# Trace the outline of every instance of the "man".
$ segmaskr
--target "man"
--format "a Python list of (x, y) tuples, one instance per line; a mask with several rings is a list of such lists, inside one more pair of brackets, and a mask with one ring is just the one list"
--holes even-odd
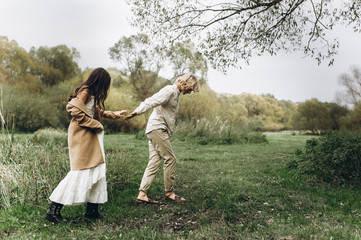
[(149, 161), (144, 173), (140, 186), (136, 203), (159, 204), (159, 201), (155, 201), (147, 197), (147, 192), (161, 164), (161, 159), (164, 159), (164, 182), (166, 195), (165, 199), (180, 202), (186, 202), (186, 199), (179, 196), (174, 193), (175, 171), (176, 158), (170, 143), (170, 137), (174, 131), (176, 116), (178, 109), (180, 92), (184, 95), (199, 91), (199, 84), (195, 76), (191, 74), (187, 74), (178, 78), (173, 85), (166, 86), (153, 96), (146, 99), (129, 115), (124, 118), (127, 119), (140, 115), (153, 108), (155, 108), (149, 118), (146, 129), (146, 134), (149, 140)]

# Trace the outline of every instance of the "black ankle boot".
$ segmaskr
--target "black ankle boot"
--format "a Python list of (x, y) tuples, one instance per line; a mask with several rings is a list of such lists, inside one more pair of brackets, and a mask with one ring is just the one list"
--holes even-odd
[(98, 210), (98, 205), (100, 204), (96, 204), (88, 202), (86, 208), (86, 212), (84, 216), (87, 218), (94, 219), (102, 219), (105, 217), (99, 213)]
[(62, 221), (63, 219), (60, 213), (61, 210), (63, 206), (63, 204), (60, 204), (55, 202), (51, 202), (50, 208), (47, 210), (46, 215), (46, 219), (54, 223), (58, 223)]

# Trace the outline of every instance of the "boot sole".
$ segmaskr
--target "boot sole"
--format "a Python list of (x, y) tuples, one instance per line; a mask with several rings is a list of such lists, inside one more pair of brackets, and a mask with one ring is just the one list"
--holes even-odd
[(104, 216), (100, 215), (101, 216), (88, 215), (84, 215), (84, 217), (90, 219), (94, 220), (99, 219), (104, 219)]
[(56, 218), (55, 218), (51, 215), (50, 214), (46, 214), (45, 218), (51, 222), (55, 223), (56, 224), (61, 222), (62, 220), (63, 219), (60, 220)]

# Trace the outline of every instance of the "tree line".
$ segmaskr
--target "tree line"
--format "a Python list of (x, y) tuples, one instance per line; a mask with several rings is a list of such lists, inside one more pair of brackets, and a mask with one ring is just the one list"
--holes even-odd
[[(283, 100), (278, 100), (270, 94), (259, 95), (244, 93), (238, 95), (224, 94), (219, 94), (208, 87), (207, 80), (207, 62), (201, 53), (196, 50), (193, 43), (188, 40), (168, 48), (161, 46), (149, 48), (149, 37), (141, 34), (122, 38), (109, 49), (110, 57), (121, 64), (122, 69), (110, 68), (108, 70), (112, 77), (112, 85), (108, 99), (105, 103), (107, 108), (111, 110), (128, 109), (132, 111), (141, 101), (155, 93), (164, 86), (173, 82), (177, 76), (190, 72), (195, 73), (200, 80), (201, 86), (201, 93), (181, 98), (178, 116), (178, 121), (189, 122), (195, 126), (199, 120), (210, 121), (217, 119), (229, 125), (233, 130), (246, 129), (253, 131), (306, 130), (316, 133), (344, 128), (354, 129), (361, 127), (361, 105), (356, 91), (361, 92), (357, 87), (360, 70), (356, 67), (351, 68), (351, 73), (346, 73), (340, 76), (340, 82), (346, 89), (345, 93), (352, 90), (354, 103), (350, 106), (337, 103), (320, 102), (316, 99), (312, 99), (299, 103)], [(0, 110), (2, 122), (2, 128), (12, 128), (16, 130), (29, 132), (48, 127), (66, 129), (68, 125), (70, 118), (65, 109), (68, 97), (80, 82), (85, 80), (91, 69), (81, 70), (77, 64), (80, 54), (76, 49), (61, 45), (51, 47), (43, 46), (26, 51), (13, 40), (9, 41), (6, 37), (0, 37)], [(104, 121), (106, 129), (111, 132), (132, 132), (142, 130), (145, 126), (148, 115), (145, 115), (130, 121)], [(160, 71), (167, 71), (170, 76), (166, 78), (160, 75)]]

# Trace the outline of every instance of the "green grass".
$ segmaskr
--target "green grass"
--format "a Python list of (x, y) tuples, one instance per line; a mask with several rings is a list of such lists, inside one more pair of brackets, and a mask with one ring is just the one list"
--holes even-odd
[[(175, 139), (171, 142), (177, 157), (176, 176), (176, 193), (187, 198), (188, 202), (184, 204), (169, 203), (164, 200), (163, 174), (160, 170), (148, 193), (151, 198), (163, 201), (160, 206), (135, 205), (135, 200), (142, 175), (148, 160), (148, 148), (146, 140), (138, 140), (132, 135), (106, 135), (105, 140), (109, 201), (101, 206), (100, 210), (107, 218), (101, 221), (87, 221), (83, 216), (86, 206), (64, 207), (61, 214), (69, 221), (54, 225), (44, 219), (45, 210), (49, 207), (46, 197), (39, 197), (37, 205), (31, 199), (21, 204), (17, 202), (9, 207), (0, 209), (0, 238), (13, 239), (361, 239), (361, 189), (357, 187), (336, 187), (309, 182), (287, 170), (287, 163), (292, 160), (296, 148), (302, 149), (309, 136), (299, 135), (292, 136), (290, 132), (284, 133), (267, 133), (269, 143), (253, 144), (215, 145), (200, 145)], [(55, 148), (51, 153), (55, 159), (63, 159), (67, 154), (66, 147), (61, 150)], [(49, 175), (54, 174), (55, 182), (60, 181), (65, 175), (50, 171)]]

